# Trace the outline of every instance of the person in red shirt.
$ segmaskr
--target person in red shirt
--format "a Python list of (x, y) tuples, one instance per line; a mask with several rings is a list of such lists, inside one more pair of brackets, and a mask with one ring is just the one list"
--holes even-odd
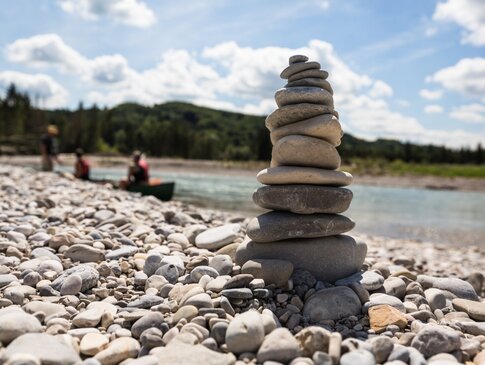
[(76, 158), (75, 166), (75, 170), (74, 174), (76, 178), (84, 180), (89, 180), (90, 178), (90, 166), (88, 161), (82, 156), (84, 156), (84, 152), (81, 148), (77, 148), (75, 152)]

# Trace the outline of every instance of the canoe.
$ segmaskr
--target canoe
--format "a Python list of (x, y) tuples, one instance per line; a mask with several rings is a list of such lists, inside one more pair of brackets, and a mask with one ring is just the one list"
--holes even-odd
[(129, 185), (127, 191), (141, 193), (142, 196), (151, 195), (163, 201), (168, 201), (172, 199), (173, 194), (174, 190), (175, 182), (162, 182), (164, 183), (152, 184), (145, 184)]

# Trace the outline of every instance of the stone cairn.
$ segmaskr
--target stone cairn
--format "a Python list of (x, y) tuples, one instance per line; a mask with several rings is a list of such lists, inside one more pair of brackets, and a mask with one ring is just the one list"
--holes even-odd
[(342, 187), (351, 184), (352, 177), (349, 173), (338, 171), (341, 160), (336, 148), (340, 144), (343, 133), (334, 107), (332, 87), (327, 80), (328, 72), (321, 70), (319, 62), (308, 62), (308, 56), (296, 55), (289, 58), (289, 65), (279, 76), (289, 82), (274, 94), (278, 108), (266, 118), (266, 126), (270, 131), (273, 145), (271, 167), (258, 172), (257, 178), (264, 186), (255, 191), (253, 199), (256, 204), (271, 211), (254, 218), (248, 225), (247, 233), (249, 237), (237, 250), (236, 259), (241, 265), (249, 261), (260, 260), (265, 265), (271, 265), (271, 260), (283, 260), (291, 263), (295, 269), (303, 269), (309, 271), (319, 280), (333, 283), (358, 271), (363, 263), (367, 250), (366, 244), (342, 233), (349, 231), (356, 225), (351, 219), (340, 214), (348, 209), (353, 196), (351, 191)]

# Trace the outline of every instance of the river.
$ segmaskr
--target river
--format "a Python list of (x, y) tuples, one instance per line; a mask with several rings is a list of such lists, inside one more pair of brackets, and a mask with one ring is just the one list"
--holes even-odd
[[(355, 232), (398, 238), (436, 242), (436, 243), (466, 245), (472, 244), (485, 245), (485, 193), (477, 192), (451, 191), (357, 185), (350, 185), (354, 195), (351, 207), (345, 214), (357, 221)], [(152, 177), (160, 177), (167, 181), (172, 180), (176, 182), (175, 199), (202, 207), (236, 212), (250, 217), (264, 211), (252, 203), (251, 194), (259, 185), (255, 177), (234, 175), (229, 171), (225, 174), (200, 173), (160, 171), (152, 171)], [(93, 178), (107, 178), (118, 179), (125, 174), (125, 169), (117, 168), (99, 168), (92, 171)]]

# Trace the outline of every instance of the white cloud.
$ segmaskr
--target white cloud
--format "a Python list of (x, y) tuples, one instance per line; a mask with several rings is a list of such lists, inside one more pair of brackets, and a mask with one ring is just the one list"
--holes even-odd
[(391, 87), (386, 83), (380, 80), (377, 80), (374, 84), (369, 93), (370, 96), (375, 98), (382, 97), (390, 97), (393, 95), (393, 91)]
[(104, 56), (97, 57), (90, 62), (91, 70), (91, 75), (93, 79), (99, 82), (104, 83), (114, 83), (119, 82), (123, 80), (128, 77), (131, 71), (128, 66), (127, 60), (121, 55), (117, 54), (118, 55)]
[(465, 31), (462, 37), (462, 43), (469, 44), (476, 46), (481, 46), (485, 45), (485, 5), (483, 0), (446, 0), (448, 1), (438, 3), (436, 7), (433, 19), (441, 21), (449, 21), (454, 22), (464, 28)]
[(32, 100), (39, 103), (39, 106), (47, 108), (56, 108), (65, 106), (68, 98), (68, 92), (48, 75), (40, 74), (29, 74), (12, 71), (0, 72), (0, 93), (3, 93), (7, 89), (10, 84), (14, 84), (18, 90), (28, 93)]
[(441, 90), (435, 90), (421, 89), (419, 93), (421, 97), (427, 100), (437, 100), (441, 98), (443, 94), (443, 91)]
[(463, 105), (462, 106), (454, 107), (450, 113), (450, 117), (457, 120), (467, 123), (485, 123), (485, 105), (476, 103), (473, 104)]
[(463, 94), (464, 95), (485, 100), (485, 58), (475, 57), (477, 58), (466, 58), (462, 59), (455, 65), (440, 70), (434, 73), (433, 75), (426, 78), (426, 82), (435, 82), (441, 84), (445, 89)]
[(144, 2), (137, 0), (60, 0), (60, 5), (63, 10), (69, 13), (76, 14), (85, 19), (90, 20), (97, 20), (101, 17), (105, 16), (113, 19), (117, 22), (130, 26), (142, 28), (148, 27), (152, 25), (156, 22), (156, 17), (154, 13)]
[(317, 0), (317, 2), (318, 6), (324, 10), (327, 10), (330, 6), (331, 3), (330, 0)]
[(427, 114), (438, 114), (443, 113), (444, 110), (442, 106), (440, 105), (433, 104), (431, 105), (426, 105), (424, 109), (424, 112)]

